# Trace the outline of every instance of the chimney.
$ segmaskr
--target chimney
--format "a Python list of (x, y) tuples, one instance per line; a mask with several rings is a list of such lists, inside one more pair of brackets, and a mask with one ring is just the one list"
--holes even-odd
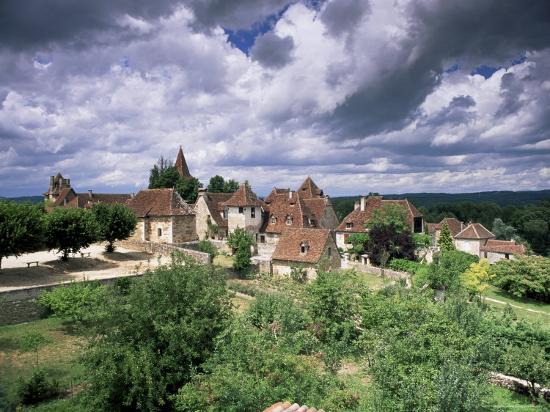
[(202, 188), (202, 187), (198, 189), (198, 197), (204, 196), (207, 190), (205, 189), (207, 188)]
[(93, 197), (93, 193), (91, 189), (88, 190), (89, 198), (92, 198)]
[(360, 209), (361, 211), (365, 211), (366, 198), (365, 196), (361, 196), (360, 201)]
[(360, 205), (360, 203), (357, 199), (357, 201), (355, 201), (354, 206), (354, 210), (355, 210), (359, 209)]

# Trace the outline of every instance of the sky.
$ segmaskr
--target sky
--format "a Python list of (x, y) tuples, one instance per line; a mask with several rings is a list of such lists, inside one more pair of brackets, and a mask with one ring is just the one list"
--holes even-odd
[(308, 174), (331, 196), (365, 193), (446, 192), (450, 193), (492, 190), (537, 190), (550, 188), (550, 4), (548, 0), (316, 0), (188, 0), (184, 1), (110, 0), (81, 1), (61, 0), (0, 1), (0, 196), (38, 195), (47, 190), (49, 176), (61, 172), (78, 191), (135, 192), (147, 186), (149, 170), (161, 155), (173, 160), (182, 145), (191, 173), (205, 184), (215, 174), (250, 183), (257, 193), (264, 196), (273, 186), (297, 188)]

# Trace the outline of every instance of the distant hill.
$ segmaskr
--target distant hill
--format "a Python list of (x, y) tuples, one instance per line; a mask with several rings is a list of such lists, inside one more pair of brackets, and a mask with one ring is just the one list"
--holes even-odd
[(0, 197), (0, 200), (10, 200), (14, 201), (18, 203), (24, 203), (28, 202), (29, 203), (36, 204), (40, 203), (44, 201), (44, 197), (42, 196), (24, 196), (20, 197), (16, 197), (10, 198)]
[[(550, 190), (543, 190), (539, 191), (496, 191), (469, 193), (447, 194), (449, 193), (423, 193), (383, 194), (384, 198), (391, 199), (399, 199), (406, 198), (413, 202), (416, 206), (422, 206), (428, 208), (437, 204), (446, 203), (472, 202), (477, 203), (495, 203), (502, 207), (511, 205), (518, 206), (529, 204), (536, 203), (542, 200), (550, 200)], [(347, 196), (345, 197), (336, 197), (331, 199), (338, 201), (343, 200), (356, 200), (361, 196)]]

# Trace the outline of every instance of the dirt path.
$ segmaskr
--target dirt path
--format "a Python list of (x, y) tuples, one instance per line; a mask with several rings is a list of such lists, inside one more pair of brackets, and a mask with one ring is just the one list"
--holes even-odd
[(534, 313), (541, 314), (548, 316), (550, 316), (550, 314), (546, 312), (527, 308), (513, 304), (499, 300), (493, 298), (485, 297), (484, 298), (485, 300), (496, 303), (505, 305), (509, 304), (511, 307), (527, 311)]

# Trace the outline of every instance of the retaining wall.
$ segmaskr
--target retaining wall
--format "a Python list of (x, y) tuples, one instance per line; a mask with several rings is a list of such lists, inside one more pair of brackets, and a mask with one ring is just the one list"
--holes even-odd
[(143, 250), (149, 253), (170, 256), (173, 252), (177, 252), (185, 254), (194, 258), (199, 262), (206, 264), (212, 264), (212, 259), (210, 254), (196, 250), (165, 243), (160, 243), (145, 241), (126, 240), (117, 243), (126, 248)]

